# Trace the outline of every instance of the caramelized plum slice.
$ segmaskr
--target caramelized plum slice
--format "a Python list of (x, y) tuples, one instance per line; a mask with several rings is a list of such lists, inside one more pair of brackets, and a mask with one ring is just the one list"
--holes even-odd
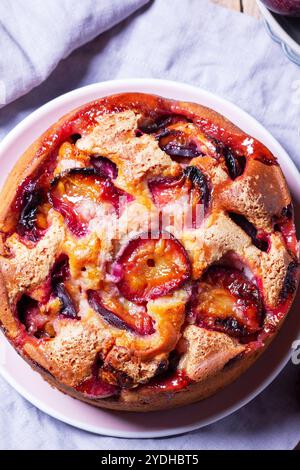
[(176, 157), (188, 159), (191, 159), (196, 157), (202, 155), (202, 153), (197, 146), (196, 142), (193, 141), (190, 136), (185, 135), (182, 131), (171, 130), (168, 132), (164, 132), (159, 138), (159, 145), (161, 149), (165, 152), (171, 157)]
[(187, 166), (184, 170), (184, 174), (190, 181), (192, 185), (192, 189), (196, 189), (200, 195), (196, 203), (204, 204), (204, 207), (207, 208), (209, 203), (210, 195), (208, 184), (206, 177), (198, 167), (192, 166)]
[(110, 203), (118, 214), (120, 210), (120, 201), (124, 198), (128, 201), (132, 200), (130, 195), (115, 187), (110, 178), (104, 176), (94, 168), (73, 168), (67, 172), (58, 176), (52, 181), (49, 196), (50, 201), (55, 209), (59, 211), (65, 218), (70, 229), (75, 235), (80, 236), (84, 235), (87, 230), (90, 215), (79, 209), (84, 201), (92, 201), (98, 203)]
[(180, 242), (168, 233), (164, 232), (152, 234), (152, 239), (150, 233), (143, 234), (130, 241), (116, 262), (120, 275), (120, 279), (117, 285), (120, 291), (125, 298), (136, 303), (143, 303), (147, 301), (167, 294), (171, 291), (179, 287), (189, 278), (191, 268), (188, 256)]
[(21, 200), (17, 203), (21, 210), (17, 226), (17, 232), (22, 236), (27, 238), (32, 241), (38, 241), (44, 231), (38, 226), (37, 221), (39, 211), (39, 207), (41, 206), (45, 199), (44, 194), (41, 188), (38, 188), (36, 182), (32, 181), (25, 187), (22, 193)]
[(247, 279), (243, 273), (235, 269), (218, 266), (210, 267), (195, 287), (191, 302), (191, 315), (195, 322), (200, 326), (205, 327), (226, 333), (232, 336), (243, 338), (258, 333), (261, 327), (263, 315), (263, 303), (258, 289), (251, 281)]
[(105, 177), (113, 179), (116, 179), (118, 175), (118, 170), (116, 164), (107, 158), (106, 157), (98, 156), (92, 156), (90, 160), (92, 165), (96, 169), (98, 173)]
[(124, 302), (119, 302), (117, 298), (111, 297), (104, 292), (102, 293), (90, 290), (88, 293), (88, 300), (91, 307), (105, 319), (108, 323), (117, 328), (125, 330), (134, 331), (141, 335), (145, 335), (152, 334), (154, 331), (152, 319), (147, 313), (145, 307), (134, 305), (129, 305)]
[(233, 150), (226, 146), (220, 141), (216, 140), (217, 150), (220, 156), (223, 156), (230, 178), (234, 180), (243, 174), (246, 164), (246, 160), (245, 156), (237, 155)]
[(60, 314), (61, 315), (68, 318), (78, 318), (76, 309), (72, 300), (63, 282), (68, 279), (69, 275), (69, 264), (67, 256), (62, 255), (56, 262), (52, 270), (51, 275), (51, 284), (54, 295), (58, 297), (61, 303)]
[(140, 120), (138, 130), (144, 133), (148, 134), (157, 133), (162, 130), (164, 131), (166, 127), (177, 122), (181, 121), (186, 122), (188, 121), (186, 117), (181, 115), (173, 114), (163, 114), (156, 117), (144, 117)]
[(181, 176), (179, 177), (162, 177), (150, 179), (148, 182), (148, 186), (152, 196), (153, 201), (156, 206), (160, 208), (173, 201), (177, 199), (184, 194), (183, 185), (184, 187), (185, 179)]
[(21, 228), (28, 231), (32, 230), (34, 226), (36, 221), (37, 209), (38, 206), (41, 201), (40, 192), (34, 188), (32, 190), (25, 193), (24, 198), (24, 204), (20, 216), (19, 224), (19, 228)]
[(299, 265), (297, 261), (292, 261), (289, 265), (287, 271), (283, 286), (281, 291), (280, 296), (281, 301), (284, 301), (288, 299), (288, 297), (294, 294), (296, 290), (297, 286), (297, 272), (299, 268)]
[(60, 315), (61, 315), (68, 318), (74, 318), (72, 319), (78, 318), (77, 313), (72, 300), (70, 296), (63, 283), (59, 283), (54, 286), (54, 292), (55, 294), (59, 299), (61, 303)]
[(70, 274), (69, 267), (69, 260), (67, 255), (63, 254), (57, 258), (57, 259), (51, 271), (51, 285), (55, 284), (60, 283), (69, 278)]
[(204, 205), (204, 214), (208, 207), (210, 198), (210, 192), (207, 180), (201, 170), (194, 166), (187, 166), (183, 171), (183, 175), (179, 177), (161, 178), (154, 178), (148, 181), (148, 186), (151, 193), (154, 204), (161, 209), (169, 203), (172, 203), (178, 201), (186, 196), (190, 206), (189, 221), (191, 228), (198, 228), (203, 219), (203, 212), (200, 211), (200, 205)]
[(268, 236), (264, 233), (260, 233), (257, 229), (246, 217), (241, 214), (239, 214), (232, 212), (227, 213), (233, 221), (239, 226), (248, 234), (252, 241), (254, 245), (262, 251), (266, 252), (269, 247)]
[(235, 155), (233, 153), (229, 148), (226, 148), (225, 153), (224, 151), (225, 162), (230, 176), (232, 180), (236, 179), (239, 176), (241, 176), (244, 170), (245, 164), (245, 157), (238, 157)]

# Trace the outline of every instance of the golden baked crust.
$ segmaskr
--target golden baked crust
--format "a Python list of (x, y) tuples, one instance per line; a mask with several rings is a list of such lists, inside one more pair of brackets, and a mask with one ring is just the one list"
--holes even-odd
[(214, 111), (196, 104), (178, 102), (150, 95), (129, 93), (108, 97), (88, 104), (64, 116), (39, 138), (22, 156), (9, 176), (1, 194), (0, 322), (5, 334), (20, 354), (54, 386), (66, 393), (96, 406), (130, 411), (148, 411), (184, 405), (207, 397), (234, 380), (256, 360), (280, 328), (294, 297), (298, 279), (298, 255), (290, 194), (276, 158), (261, 144)]

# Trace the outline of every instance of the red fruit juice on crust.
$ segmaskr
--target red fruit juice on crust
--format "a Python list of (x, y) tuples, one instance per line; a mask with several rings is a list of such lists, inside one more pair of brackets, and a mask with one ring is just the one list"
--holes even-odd
[(83, 382), (79, 385), (75, 387), (77, 391), (86, 395), (92, 398), (103, 398), (111, 396), (117, 394), (118, 388), (113, 385), (106, 383), (98, 378), (98, 377), (94, 375), (90, 378)]
[(287, 220), (281, 224), (280, 225), (280, 230), (285, 241), (286, 246), (288, 250), (295, 254), (296, 252), (297, 254), (297, 244), (296, 231), (295, 226), (293, 220)]
[(185, 370), (177, 370), (171, 374), (163, 377), (157, 377), (153, 379), (145, 387), (161, 391), (172, 392), (180, 391), (188, 386), (192, 382), (190, 378), (186, 374)]
[(75, 387), (77, 391), (86, 395), (92, 398), (103, 398), (114, 395), (118, 392), (119, 388), (114, 385), (105, 382), (99, 378), (99, 370), (100, 364), (98, 360), (96, 360), (92, 367), (92, 373), (91, 377), (85, 380)]

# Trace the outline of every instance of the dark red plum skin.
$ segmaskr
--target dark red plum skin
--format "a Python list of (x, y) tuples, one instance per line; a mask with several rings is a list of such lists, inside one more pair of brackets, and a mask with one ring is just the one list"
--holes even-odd
[(300, 0), (262, 0), (262, 3), (264, 3), (266, 7), (273, 11), (273, 12), (284, 15), (300, 17)]
[(67, 318), (71, 318), (73, 319), (78, 318), (76, 310), (72, 300), (65, 287), (63, 283), (58, 283), (58, 284), (54, 286), (54, 291), (55, 295), (60, 299), (61, 305), (60, 315)]
[(54, 295), (58, 297), (61, 303), (60, 315), (64, 317), (74, 319), (78, 319), (77, 311), (73, 302), (71, 298), (64, 285), (64, 281), (69, 278), (70, 274), (69, 269), (69, 262), (67, 256), (61, 255), (56, 261), (51, 273), (51, 284), (52, 290)]
[(77, 386), (76, 385), (76, 390), (81, 393), (91, 398), (97, 399), (110, 397), (116, 394), (118, 390), (115, 386), (109, 384), (96, 377), (91, 377), (93, 378), (88, 379), (84, 382)]
[(118, 169), (115, 163), (114, 163), (110, 160), (108, 158), (99, 156), (99, 157), (95, 156), (91, 158), (91, 163), (93, 166), (99, 173), (105, 177), (111, 178), (112, 179), (116, 179), (118, 175)]
[(269, 242), (267, 234), (258, 234), (258, 231), (254, 225), (244, 216), (233, 212), (229, 212), (228, 214), (230, 218), (248, 234), (252, 241), (255, 246), (262, 251), (267, 252), (269, 248)]
[(92, 368), (92, 376), (79, 384), (75, 387), (77, 391), (93, 399), (97, 399), (104, 398), (115, 395), (119, 392), (119, 388), (114, 385), (108, 383), (103, 381), (99, 376), (99, 370), (101, 366), (101, 362), (98, 357)]

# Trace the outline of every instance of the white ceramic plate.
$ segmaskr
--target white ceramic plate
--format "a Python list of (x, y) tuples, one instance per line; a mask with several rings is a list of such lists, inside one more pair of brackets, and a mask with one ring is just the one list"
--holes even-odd
[(257, 3), (262, 15), (265, 19), (267, 30), (274, 41), (281, 45), (283, 51), (291, 61), (300, 66), (300, 19), (280, 15), (273, 13), (259, 0), (257, 0)]
[[(0, 338), (1, 350), (0, 373), (19, 393), (44, 412), (62, 421), (82, 429), (105, 435), (132, 438), (158, 437), (178, 434), (199, 428), (228, 415), (253, 399), (275, 378), (289, 360), (292, 342), (300, 333), (300, 319), (295, 304), (281, 332), (261, 358), (242, 376), (235, 382), (214, 396), (199, 403), (173, 411), (142, 413), (116, 412), (98, 409), (67, 396), (52, 388), (18, 356), (2, 334)], [(89, 101), (114, 93), (135, 91), (158, 94), (166, 97), (198, 102), (219, 111), (243, 129), (264, 142), (278, 158), (293, 193), (296, 204), (300, 206), (300, 176), (295, 166), (279, 143), (258, 123), (250, 116), (232, 104), (204, 90), (188, 85), (167, 81), (143, 79), (112, 81), (95, 84), (70, 92), (48, 103), (30, 115), (13, 130), (0, 144), (0, 160), (1, 164), (0, 187), (4, 182), (7, 175), (21, 154), (37, 137), (66, 112)], [(299, 211), (296, 220), (300, 222)]]

